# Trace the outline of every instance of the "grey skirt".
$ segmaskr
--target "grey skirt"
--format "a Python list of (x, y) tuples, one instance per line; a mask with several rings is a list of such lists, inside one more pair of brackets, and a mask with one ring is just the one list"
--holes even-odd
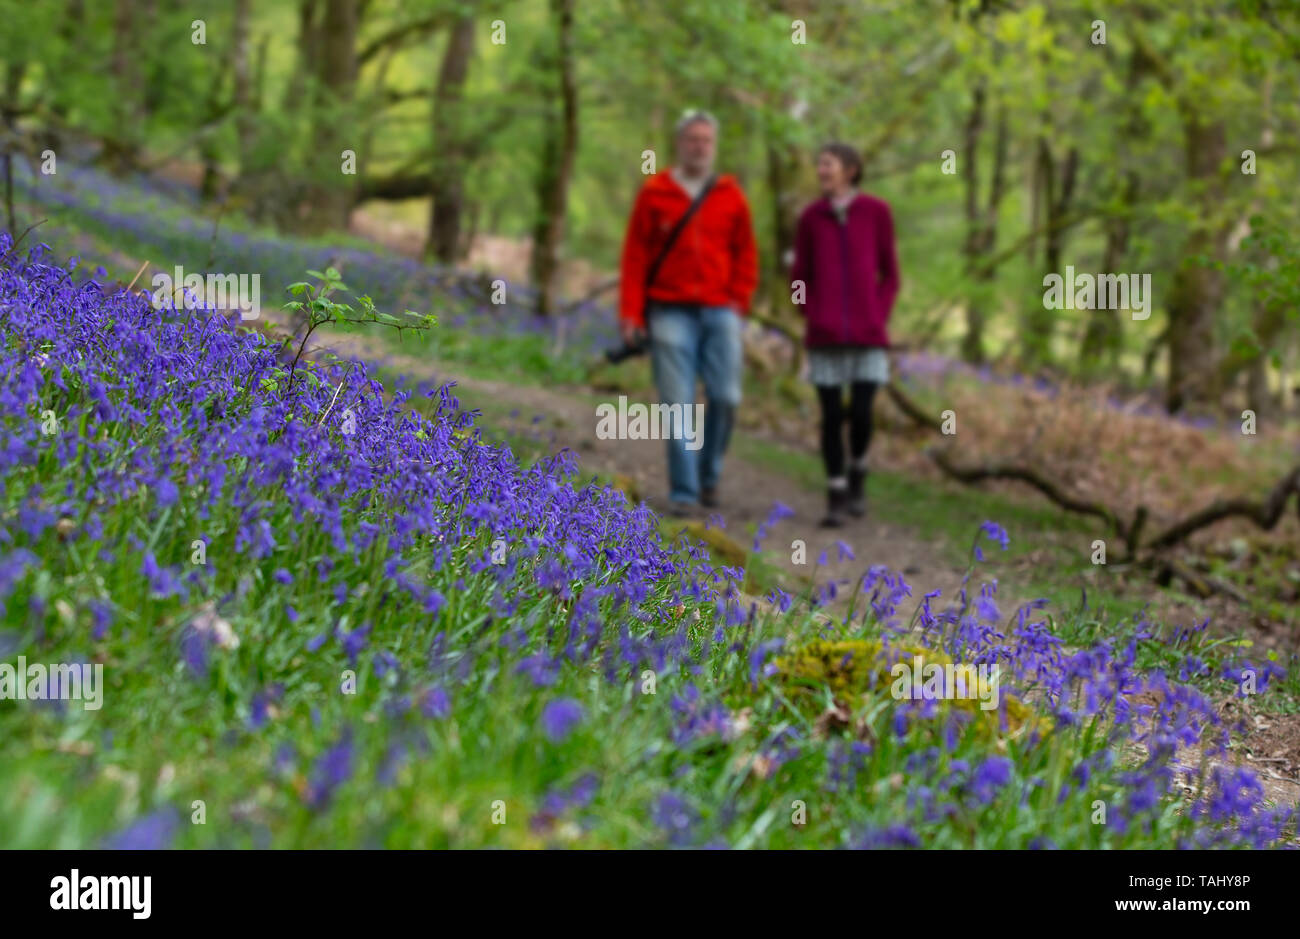
[(820, 386), (844, 385), (854, 382), (868, 381), (883, 384), (889, 382), (889, 363), (887, 350), (879, 347), (824, 347), (809, 349), (808, 354), (808, 378), (812, 384)]

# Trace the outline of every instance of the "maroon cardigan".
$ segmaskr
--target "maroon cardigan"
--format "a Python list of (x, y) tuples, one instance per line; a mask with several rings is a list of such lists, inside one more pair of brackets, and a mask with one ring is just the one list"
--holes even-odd
[(846, 223), (839, 223), (827, 197), (816, 200), (799, 217), (791, 279), (795, 288), (800, 280), (806, 287), (801, 311), (805, 319), (805, 345), (811, 348), (828, 346), (889, 347), (887, 325), (900, 284), (892, 217), (887, 202), (861, 193), (848, 206)]

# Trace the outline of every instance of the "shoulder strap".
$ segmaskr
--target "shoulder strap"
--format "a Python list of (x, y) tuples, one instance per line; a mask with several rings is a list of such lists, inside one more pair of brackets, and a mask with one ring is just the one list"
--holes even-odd
[(648, 268), (645, 283), (647, 289), (652, 285), (662, 264), (681, 232), (703, 202), (715, 184), (717, 177), (712, 175), (706, 182), (699, 193), (668, 235), (658, 254)]

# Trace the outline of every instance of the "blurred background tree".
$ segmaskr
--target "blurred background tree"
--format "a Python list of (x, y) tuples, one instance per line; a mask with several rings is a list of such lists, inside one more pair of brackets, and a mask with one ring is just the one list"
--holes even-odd
[[(757, 312), (771, 326), (798, 331), (784, 269), (798, 212), (816, 194), (811, 160), (819, 142), (842, 138), (867, 154), (866, 186), (894, 205), (905, 283), (895, 326), (900, 342), (989, 362), (1136, 387), (1158, 386), (1172, 411), (1217, 408), (1234, 395), (1264, 413), (1295, 407), (1296, 311), (1300, 13), (1293, 3), (1247, 0), (1088, 3), (1081, 0), (760, 0), (507, 0), (244, 0), (198, 5), (172, 0), (0, 0), (5, 225), (22, 230), (11, 196), (14, 160), (38, 166), (44, 152), (129, 173), (191, 178), (204, 200), (288, 231), (320, 234), (357, 225), (358, 213), (410, 232), (416, 254), (446, 264), (482, 263), (481, 245), (490, 238), (519, 245), (543, 315), (563, 309), (576, 293), (609, 291), (647, 149), (662, 170), (671, 163), (671, 127), (683, 108), (708, 107), (722, 120), (720, 169), (737, 174), (749, 195), (760, 240), (763, 281)], [(1150, 320), (1116, 309), (1052, 310), (1043, 305), (1043, 277), (1069, 266), (1082, 273), (1150, 273), (1155, 297)], [(564, 276), (576, 260), (597, 273), (578, 290)]]

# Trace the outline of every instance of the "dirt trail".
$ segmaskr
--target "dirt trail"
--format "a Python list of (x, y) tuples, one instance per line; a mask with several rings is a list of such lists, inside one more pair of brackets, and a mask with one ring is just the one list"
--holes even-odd
[[(832, 531), (817, 527), (824, 508), (822, 493), (813, 492), (781, 473), (747, 460), (732, 448), (725, 466), (718, 511), (723, 529), (744, 551), (750, 548), (754, 530), (767, 519), (776, 500), (792, 508), (795, 514), (778, 522), (764, 543), (763, 557), (786, 572), (824, 584), (833, 579), (840, 585), (840, 599), (833, 607), (844, 611), (844, 600), (868, 568), (878, 564), (903, 575), (913, 592), (899, 607), (907, 618), (925, 592), (941, 590), (937, 610), (957, 596), (966, 568), (953, 562), (948, 547), (901, 526), (866, 517)], [(505, 381), (463, 377), (455, 366), (399, 353), (374, 336), (349, 335), (311, 344), (309, 353), (326, 352), (390, 368), (416, 381), (455, 382), (473, 401), (489, 398), (505, 408), (518, 411), (518, 425), (539, 430), (554, 450), (570, 448), (579, 456), (579, 473), (627, 476), (653, 509), (664, 506), (667, 492), (666, 458), (663, 441), (599, 440), (591, 388), (522, 387)], [(1235, 761), (1210, 761), (1226, 767), (1239, 760), (1259, 773), (1268, 801), (1289, 806), (1300, 798), (1300, 715), (1247, 715), (1248, 737), (1234, 747)], [(999, 605), (1005, 612), (1032, 598), (992, 562), (977, 572), (974, 584), (997, 577)], [(792, 564), (790, 545), (797, 538), (807, 543), (806, 564)], [(841, 557), (835, 542), (843, 541), (854, 553), (853, 559)], [(827, 555), (824, 567), (817, 564), (820, 553)], [(1226, 703), (1225, 716), (1236, 707)]]
[[(754, 464), (733, 452), (728, 454), (720, 495), (724, 531), (744, 549), (751, 547), (753, 530), (767, 519), (775, 500), (789, 506), (796, 514), (779, 522), (764, 543), (763, 556), (793, 575), (813, 576), (818, 585), (834, 579), (841, 585), (841, 600), (870, 566), (878, 564), (903, 575), (913, 594), (899, 607), (906, 617), (925, 593), (939, 588), (945, 601), (956, 596), (966, 569), (951, 562), (946, 547), (902, 526), (885, 523), (868, 516), (833, 532), (816, 526), (824, 508), (821, 493), (811, 492), (779, 472)], [(372, 337), (350, 336), (332, 340), (321, 347), (340, 355), (385, 365), (415, 379), (444, 381), (454, 377), (459, 387), (478, 400), (488, 397), (519, 412), (518, 423), (527, 427), (536, 415), (542, 417), (536, 426), (557, 450), (568, 446), (578, 454), (580, 473), (628, 476), (653, 508), (664, 506), (667, 490), (666, 460), (663, 441), (602, 440), (595, 436), (596, 419), (589, 389), (519, 387), (504, 381), (457, 377), (456, 367), (397, 353)], [(1238, 756), (1260, 774), (1267, 798), (1285, 806), (1300, 799), (1300, 715), (1247, 718), (1251, 730)], [(998, 577), (1000, 607), (1006, 612), (1030, 598), (1000, 571), (983, 570), (984, 578)], [(790, 543), (799, 538), (807, 544), (807, 563), (800, 567), (791, 562)], [(850, 545), (856, 559), (839, 559), (836, 540)], [(827, 565), (817, 567), (820, 552), (826, 551)]]
[[(904, 526), (886, 523), (867, 516), (833, 532), (816, 527), (823, 510), (823, 494), (810, 491), (781, 472), (747, 461), (733, 446), (727, 460), (720, 496), (724, 531), (744, 549), (750, 548), (753, 530), (767, 518), (774, 502), (780, 501), (794, 510), (795, 516), (781, 521), (765, 542), (763, 554), (772, 563), (793, 574), (824, 583), (833, 578), (847, 591), (871, 565), (881, 565), (902, 574), (912, 589), (912, 598), (900, 606), (907, 616), (924, 593), (938, 589), (945, 600), (955, 597), (965, 571), (945, 545)], [(507, 382), (466, 377), (456, 366), (397, 353), (376, 337), (355, 334), (312, 344), (312, 349), (390, 367), (416, 381), (454, 381), (477, 400), (487, 396), (519, 412), (523, 426), (540, 414), (539, 429), (548, 435), (556, 450), (567, 447), (578, 453), (580, 472), (627, 476), (652, 506), (660, 505), (667, 490), (664, 446), (661, 441), (609, 441), (597, 439), (591, 388), (523, 387)], [(1259, 772), (1268, 801), (1288, 806), (1300, 799), (1300, 714), (1246, 714), (1247, 737), (1233, 748), (1239, 760)], [(1018, 586), (1013, 572), (998, 564), (995, 555), (976, 574), (975, 584), (995, 576), (999, 583), (999, 606), (1006, 611), (1033, 597)], [(790, 543), (799, 538), (807, 543), (807, 565), (797, 566), (791, 562)], [(115, 253), (103, 262), (133, 271), (139, 262)], [(856, 559), (839, 559), (835, 541), (850, 545)], [(279, 312), (263, 314), (281, 329), (287, 325)], [(1159, 609), (1163, 591), (1153, 590), (1154, 605)], [(815, 565), (823, 550), (829, 559), (825, 567)], [(1182, 756), (1196, 763), (1197, 750)], [(94, 245), (87, 245), (84, 254), (95, 256)]]
[[(718, 527), (743, 550), (751, 549), (755, 530), (767, 520), (777, 501), (795, 512), (775, 525), (763, 543), (762, 555), (768, 563), (821, 585), (834, 579), (841, 595), (853, 588), (870, 566), (881, 565), (903, 576), (912, 589), (912, 599), (900, 607), (907, 616), (924, 593), (939, 588), (944, 598), (955, 597), (966, 569), (951, 562), (946, 545), (920, 537), (915, 531), (866, 516), (836, 530), (819, 528), (818, 522), (824, 513), (824, 493), (814, 492), (776, 470), (752, 463), (737, 452), (733, 441), (719, 489), (721, 506), (700, 521)], [(312, 349), (385, 366), (416, 380), (444, 382), (453, 378), (471, 405), (488, 397), (504, 408), (518, 411), (518, 424), (526, 428), (538, 417), (535, 427), (556, 451), (567, 447), (576, 453), (581, 475), (623, 476), (634, 484), (628, 487), (657, 511), (664, 508), (668, 489), (665, 444), (660, 440), (601, 440), (596, 435), (597, 421), (590, 388), (524, 387), (507, 382), (462, 376), (455, 366), (401, 354), (372, 336), (330, 336)], [(794, 564), (792, 543), (799, 539), (806, 545), (804, 564)], [(1000, 593), (1003, 604), (1027, 599), (1010, 593), (1003, 582)], [(843, 542), (852, 552), (850, 559), (836, 542)], [(817, 564), (824, 552), (825, 564)]]

